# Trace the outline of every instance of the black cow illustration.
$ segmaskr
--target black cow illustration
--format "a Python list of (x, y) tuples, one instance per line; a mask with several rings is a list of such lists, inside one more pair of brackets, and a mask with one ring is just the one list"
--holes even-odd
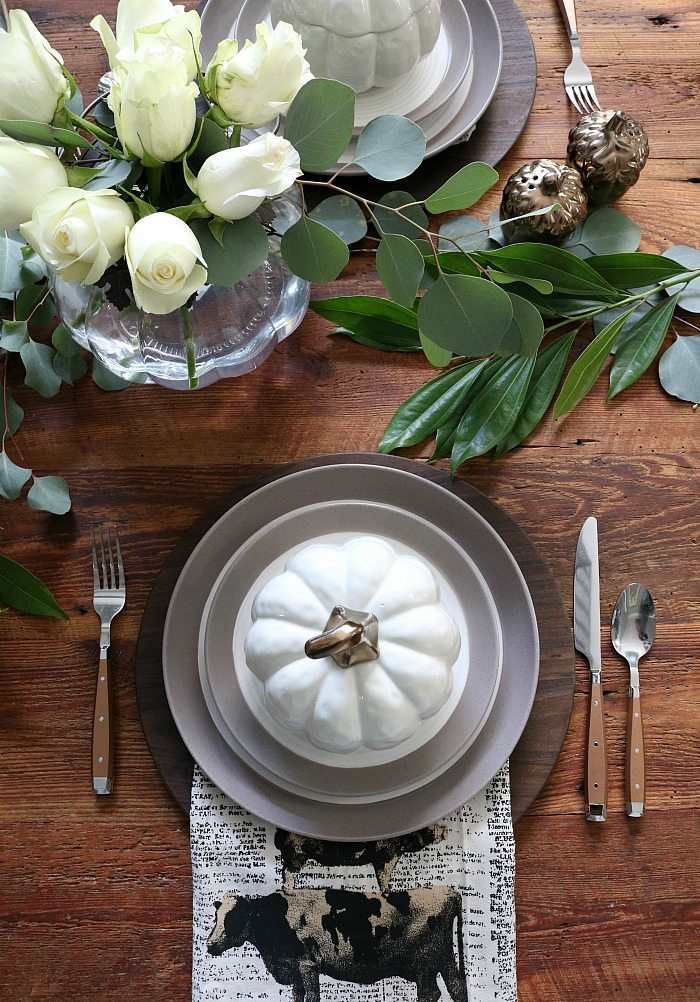
[(392, 873), (400, 857), (405, 854), (417, 852), (429, 845), (445, 840), (448, 831), (443, 825), (435, 824), (421, 830), (398, 837), (366, 842), (331, 842), (304, 836), (277, 829), (275, 835), (275, 844), (282, 856), (283, 872), (283, 883), (286, 891), (295, 887), (295, 878), (307, 860), (313, 860), (325, 867), (373, 865), (382, 895), (388, 892)]
[[(278, 983), (292, 987), (294, 1002), (321, 1002), (319, 976), (323, 974), (337, 980), (367, 985), (395, 975), (417, 985), (417, 1002), (438, 1002), (441, 992), (436, 978), (440, 973), (453, 1002), (468, 1002), (462, 943), (462, 903), (460, 893), (450, 887), (436, 886), (389, 893), (385, 896), (333, 889), (298, 889), (286, 893), (277, 892), (261, 897), (241, 897), (228, 893), (222, 902), (216, 902), (216, 923), (206, 942), (209, 953), (218, 956), (249, 941), (259, 952), (269, 973)], [(455, 920), (457, 924), (458, 962), (455, 958), (453, 939)]]

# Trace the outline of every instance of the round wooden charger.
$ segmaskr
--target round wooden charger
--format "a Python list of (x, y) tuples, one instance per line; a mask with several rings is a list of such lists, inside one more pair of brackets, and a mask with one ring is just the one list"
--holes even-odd
[(232, 506), (253, 491), (280, 477), (318, 466), (358, 462), (378, 464), (418, 474), (453, 492), (481, 514), (501, 536), (520, 566), (529, 588), (535, 609), (540, 639), (540, 672), (533, 709), (524, 732), (510, 759), (511, 796), (514, 821), (518, 819), (540, 793), (559, 755), (568, 726), (573, 702), (575, 660), (568, 618), (552, 574), (525, 533), (501, 508), (472, 486), (460, 481), (452, 481), (445, 472), (414, 460), (361, 453), (332, 455), (304, 460), (270, 470), (234, 488), (205, 513), (179, 540), (156, 580), (144, 612), (135, 657), (135, 668), (138, 706), (147, 743), (156, 764), (174, 799), (188, 813), (194, 763), (178, 732), (169, 709), (164, 686), (161, 655), (164, 624), (171, 594), (186, 560), (207, 530)]
[(503, 52), (502, 70), (497, 88), (489, 107), (477, 123), (474, 133), (467, 142), (458, 142), (436, 155), (426, 159), (412, 176), (390, 184), (376, 181), (368, 177), (341, 177), (340, 184), (368, 198), (379, 198), (388, 191), (395, 188), (405, 189), (418, 199), (425, 199), (462, 167), (469, 163), (480, 161), (496, 166), (517, 141), (528, 119), (534, 100), (537, 77), (537, 64), (533, 42), (526, 22), (515, 0), (490, 0), (498, 21), (502, 36)]

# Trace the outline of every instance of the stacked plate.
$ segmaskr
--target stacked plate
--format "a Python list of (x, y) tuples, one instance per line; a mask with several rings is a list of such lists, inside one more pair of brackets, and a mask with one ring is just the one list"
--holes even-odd
[[(499, 536), (473, 509), (450, 492), (415, 474), (377, 465), (344, 463), (317, 467), (279, 478), (242, 499), (209, 530), (186, 563), (172, 596), (164, 631), (163, 665), (166, 690), (173, 717), (192, 756), (217, 785), (241, 805), (274, 824), (312, 836), (340, 840), (386, 837), (421, 827), (450, 812), (481, 789), (508, 758), (528, 719), (536, 688), (539, 657), (534, 609), (520, 570)], [(365, 748), (348, 754), (322, 751), (276, 722), (265, 707), (261, 684), (247, 666), (242, 638), (250, 625), (253, 598), (299, 549), (316, 542), (339, 544), (369, 534), (388, 540), (397, 552), (415, 555), (430, 564), (438, 581), (443, 603), (457, 624), (462, 641), (451, 696), (408, 740), (383, 752)]]
[[(432, 156), (453, 144), (468, 139), (477, 123), (490, 104), (499, 81), (502, 63), (502, 41), (497, 19), (489, 0), (442, 0), (442, 25), (437, 45), (414, 69), (388, 88), (374, 88), (356, 96), (355, 135), (373, 118), (388, 114), (404, 115), (420, 125), (426, 136), (426, 156)], [(202, 16), (202, 54), (205, 62), (211, 57), (218, 41), (228, 36), (235, 37), (241, 45), (248, 39), (255, 39), (255, 24), (264, 21), (269, 23), (269, 0), (209, 0)], [(351, 163), (355, 141), (354, 137), (342, 163), (347, 163), (343, 174), (355, 175), (364, 173), (362, 168)]]

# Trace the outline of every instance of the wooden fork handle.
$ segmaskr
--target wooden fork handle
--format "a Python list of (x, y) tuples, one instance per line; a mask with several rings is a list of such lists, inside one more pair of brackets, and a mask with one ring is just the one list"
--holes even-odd
[(640, 697), (638, 689), (630, 688), (629, 696), (627, 739), (626, 774), (626, 814), (631, 817), (641, 817), (644, 810), (645, 788), (645, 776), (644, 745)]
[(114, 734), (110, 671), (107, 652), (103, 651), (100, 656), (96, 690), (93, 724), (92, 755), (92, 767), (93, 789), (96, 794), (108, 794), (112, 792), (114, 773)]

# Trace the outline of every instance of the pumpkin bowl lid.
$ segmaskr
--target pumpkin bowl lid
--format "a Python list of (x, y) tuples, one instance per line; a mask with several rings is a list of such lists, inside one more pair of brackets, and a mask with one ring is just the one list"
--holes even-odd
[(357, 37), (370, 34), (380, 34), (397, 30), (408, 23), (417, 15), (440, 18), (440, 0), (273, 0), (272, 7), (273, 23), (282, 20), (287, 20), (296, 28), (302, 21), (306, 26), (322, 28), (336, 35), (344, 37)]

